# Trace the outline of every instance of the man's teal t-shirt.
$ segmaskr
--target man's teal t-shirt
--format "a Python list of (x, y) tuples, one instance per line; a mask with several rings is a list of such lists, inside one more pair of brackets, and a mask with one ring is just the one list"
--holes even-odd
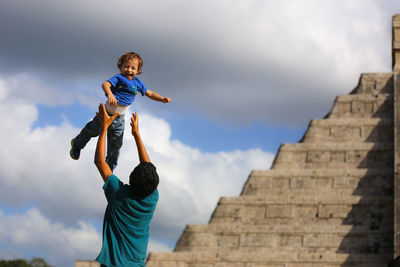
[(103, 188), (108, 202), (104, 217), (103, 228), (103, 242), (101, 252), (95, 260), (109, 267), (115, 266), (122, 267), (127, 267), (131, 266), (138, 267), (145, 267), (145, 261), (149, 236), (149, 226), (159, 197), (157, 188), (153, 193), (142, 199), (136, 197), (130, 189), (130, 185), (124, 184), (120, 181), (118, 177), (112, 174), (104, 184)]

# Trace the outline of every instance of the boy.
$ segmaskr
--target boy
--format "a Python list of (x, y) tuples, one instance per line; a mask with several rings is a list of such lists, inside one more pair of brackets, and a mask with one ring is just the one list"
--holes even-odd
[[(124, 128), (124, 115), (130, 106), (134, 101), (136, 94), (140, 93), (143, 97), (145, 95), (153, 100), (165, 103), (169, 103), (172, 99), (168, 97), (163, 97), (156, 93), (146, 88), (144, 84), (135, 76), (142, 72), (143, 62), (139, 54), (130, 51), (122, 55), (118, 60), (118, 67), (121, 73), (111, 78), (102, 84), (103, 91), (108, 98), (105, 108), (108, 114), (113, 115), (118, 114), (110, 126), (107, 135), (107, 155), (106, 160), (112, 172), (116, 168), (120, 149), (122, 147)], [(100, 125), (97, 117), (94, 117), (81, 131), (75, 138), (71, 140), (71, 146), (70, 155), (73, 160), (78, 160), (80, 156), (80, 152), (92, 137), (98, 136), (100, 132)]]
[(137, 113), (131, 115), (131, 131), (136, 143), (140, 163), (134, 169), (130, 175), (129, 185), (122, 183), (112, 172), (105, 160), (105, 142), (107, 129), (118, 115), (114, 114), (111, 118), (107, 113), (104, 104), (100, 104), (97, 115), (101, 128), (99, 137), (97, 143), (94, 161), (97, 168), (105, 183), (103, 187), (108, 204), (105, 212), (103, 224), (103, 242), (101, 251), (96, 259), (102, 266), (145, 267), (145, 263), (149, 234), (149, 226), (159, 197), (157, 187), (159, 182), (159, 178), (156, 169), (150, 160), (140, 136), (139, 131), (139, 125)]

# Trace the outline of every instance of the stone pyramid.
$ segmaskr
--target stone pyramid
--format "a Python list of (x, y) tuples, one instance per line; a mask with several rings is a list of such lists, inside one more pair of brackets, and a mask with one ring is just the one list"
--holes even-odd
[(347, 95), (337, 97), (329, 113), (325, 118), (311, 121), (301, 141), (295, 144), (285, 144), (280, 147), (270, 170), (254, 170), (250, 174), (239, 197), (221, 197), (207, 225), (187, 225), (173, 252), (169, 253), (150, 253), (146, 267), (249, 267), (352, 266), (385, 267), (398, 250), (398, 205), (394, 188), (400, 188), (397, 176), (399, 172), (396, 155), (397, 120), (400, 121), (400, 113), (395, 109), (397, 97), (395, 92), (400, 91), (399, 79), (400, 61), (400, 14), (393, 18), (393, 58), (394, 72), (362, 74), (356, 88)]

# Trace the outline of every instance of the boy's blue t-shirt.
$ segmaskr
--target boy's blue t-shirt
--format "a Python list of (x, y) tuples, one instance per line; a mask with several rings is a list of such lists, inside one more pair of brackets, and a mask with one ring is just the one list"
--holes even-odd
[(147, 89), (143, 83), (139, 78), (135, 77), (131, 80), (128, 79), (121, 74), (118, 74), (113, 77), (107, 80), (107, 81), (111, 83), (111, 90), (115, 97), (118, 101), (118, 104), (125, 105), (129, 105), (133, 103), (135, 98), (136, 94), (140, 92), (143, 97), (147, 90)]
[(130, 185), (124, 184), (120, 181), (118, 177), (112, 174), (104, 184), (103, 188), (108, 202), (104, 217), (103, 228), (103, 242), (101, 252), (95, 260), (109, 267), (116, 266), (123, 267), (145, 267), (145, 261), (149, 236), (149, 227), (159, 196), (157, 188), (153, 193), (142, 199), (136, 198), (130, 189)]

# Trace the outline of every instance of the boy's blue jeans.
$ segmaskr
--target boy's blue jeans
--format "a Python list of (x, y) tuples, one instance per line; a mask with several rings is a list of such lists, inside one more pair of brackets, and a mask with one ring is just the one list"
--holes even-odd
[[(123, 142), (124, 124), (124, 114), (123, 114), (116, 117), (108, 129), (107, 136), (107, 150), (106, 161), (112, 172), (116, 167), (119, 156), (119, 152)], [(101, 128), (100, 123), (96, 116), (92, 120), (88, 122), (78, 135), (74, 138), (74, 148), (79, 149), (83, 149), (93, 136), (94, 137), (99, 136)]]

